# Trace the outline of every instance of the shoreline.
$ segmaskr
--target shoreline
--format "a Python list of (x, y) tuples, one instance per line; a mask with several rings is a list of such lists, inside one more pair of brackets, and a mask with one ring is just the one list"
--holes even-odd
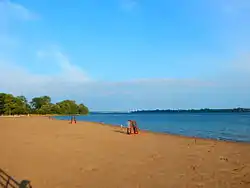
[[(139, 136), (140, 134), (140, 133), (155, 134), (155, 135), (170, 136), (184, 138), (196, 141), (198, 140), (205, 141), (209, 141), (222, 142), (238, 144), (245, 144), (249, 145), (250, 143), (250, 142), (244, 141), (227, 140), (219, 139), (208, 138), (196, 137), (187, 136), (178, 134), (174, 134), (161, 132), (156, 132), (148, 130), (143, 130), (139, 128)], [(78, 123), (91, 123), (95, 125), (106, 126), (113, 128), (120, 128), (119, 125), (115, 125), (111, 124), (101, 123), (89, 121), (81, 121), (77, 120)], [(61, 121), (71, 121), (69, 120), (64, 120), (55, 118), (52, 120)], [(123, 127), (125, 133), (125, 126), (124, 128)]]

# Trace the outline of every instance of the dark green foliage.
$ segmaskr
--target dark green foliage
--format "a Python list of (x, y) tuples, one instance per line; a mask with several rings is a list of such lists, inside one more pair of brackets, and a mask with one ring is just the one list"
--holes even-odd
[(0, 114), (4, 114), (4, 103), (5, 95), (7, 94), (4, 93), (0, 93)]
[(88, 108), (85, 105), (81, 104), (78, 105), (75, 101), (71, 100), (65, 100), (55, 104), (51, 103), (51, 99), (49, 96), (45, 96), (37, 97), (33, 98), (30, 103), (27, 100), (24, 96), (18, 96), (16, 97), (10, 94), (2, 93), (0, 93), (0, 115), (12, 115), (31, 114), (29, 113), (36, 114), (84, 114), (88, 114), (89, 112)]
[(79, 104), (78, 107), (78, 113), (81, 114), (88, 114), (89, 110), (84, 104)]
[(59, 106), (60, 112), (60, 113), (65, 114), (79, 114), (78, 110), (78, 106), (75, 101), (69, 100), (65, 100), (56, 104)]
[(30, 103), (32, 108), (35, 109), (40, 109), (43, 105), (47, 105), (50, 104), (51, 100), (52, 99), (48, 96), (44, 96), (40, 97), (37, 97), (33, 98), (31, 102)]

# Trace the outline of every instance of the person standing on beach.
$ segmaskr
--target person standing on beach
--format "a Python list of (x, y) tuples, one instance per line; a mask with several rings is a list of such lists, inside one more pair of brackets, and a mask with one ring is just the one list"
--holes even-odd
[(128, 120), (127, 125), (127, 134), (131, 134), (131, 120)]
[(132, 131), (131, 132), (133, 131), (134, 135), (135, 133), (135, 121), (133, 119), (131, 122), (131, 127)]
[(137, 123), (134, 119), (133, 124), (133, 128), (134, 134), (138, 134), (138, 128)]

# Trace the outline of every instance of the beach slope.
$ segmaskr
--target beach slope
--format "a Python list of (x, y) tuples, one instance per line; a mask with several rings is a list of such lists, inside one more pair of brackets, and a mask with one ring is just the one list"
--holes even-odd
[(144, 132), (138, 135), (126, 135), (120, 127), (115, 127), (107, 126), (95, 123), (79, 122), (73, 125), (66, 121), (52, 120), (42, 117), (21, 117), (19, 118), (0, 118), (0, 168), (18, 180), (26, 179), (30, 180), (34, 188), (42, 187), (51, 188), (81, 188), (85, 187), (98, 188), (122, 188), (135, 187), (150, 188), (181, 187), (190, 188), (194, 187), (219, 188), (250, 188), (250, 144), (225, 142), (190, 138), (169, 135), (148, 133)]

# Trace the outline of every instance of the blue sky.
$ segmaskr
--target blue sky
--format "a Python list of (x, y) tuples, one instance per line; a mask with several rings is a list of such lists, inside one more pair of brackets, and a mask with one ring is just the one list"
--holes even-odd
[(34, 96), (45, 95), (51, 95), (54, 102), (68, 98), (85, 103), (92, 110), (120, 110), (166, 108), (227, 108), (239, 106), (244, 107), (250, 107), (250, 53), (250, 2), (246, 0), (168, 0), (102, 0), (76, 0), (72, 1), (54, 0), (15, 0), (0, 0), (0, 91), (12, 93), (16, 95), (24, 94), (30, 98)]

